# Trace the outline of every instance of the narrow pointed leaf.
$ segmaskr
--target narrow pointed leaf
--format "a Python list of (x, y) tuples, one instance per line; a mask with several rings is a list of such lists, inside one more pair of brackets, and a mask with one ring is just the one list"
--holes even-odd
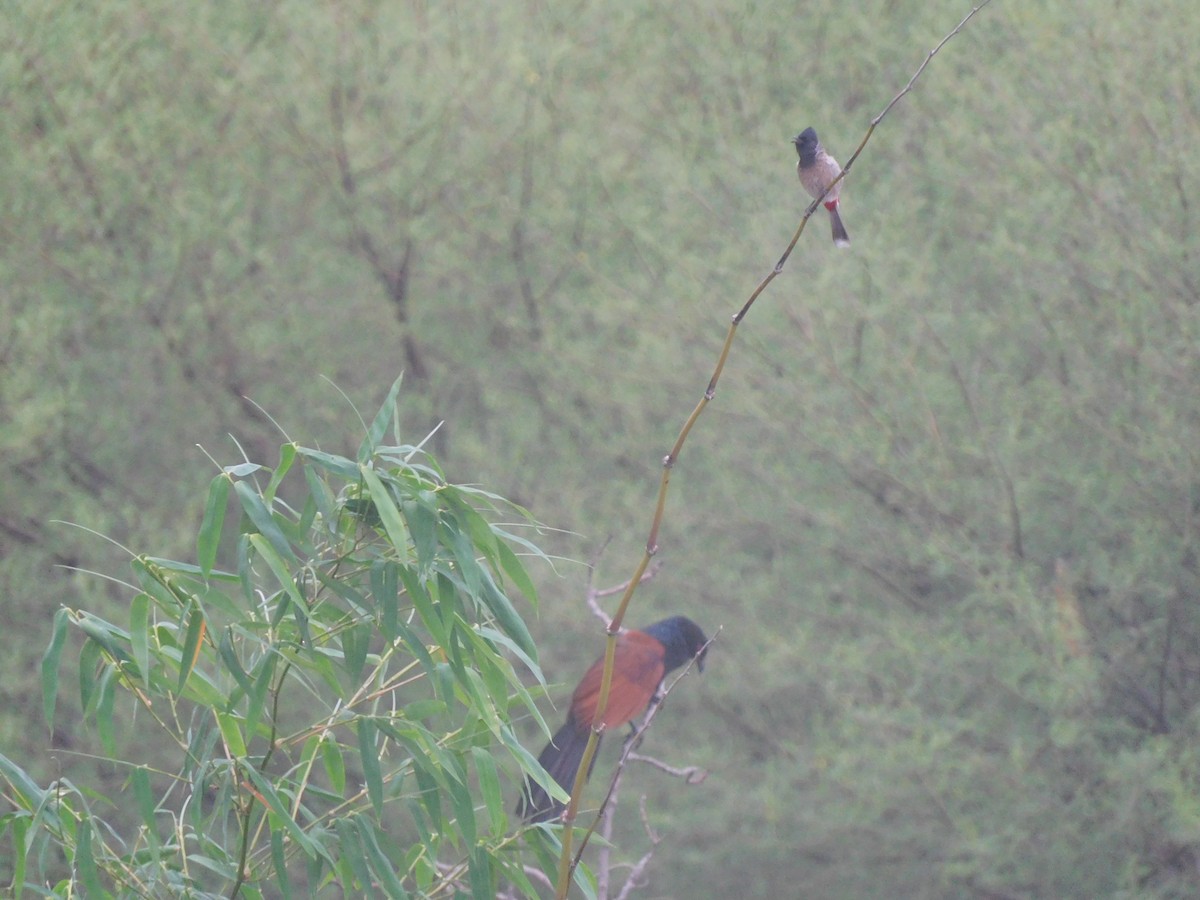
[(400, 554), (400, 561), (405, 564), (408, 560), (409, 535), (400, 512), (387, 488), (374, 470), (364, 465), (360, 467), (361, 475), (366, 486), (390, 541)]
[(339, 796), (344, 794), (346, 782), (346, 774), (344, 761), (340, 747), (332, 734), (326, 734), (320, 741), (320, 752), (324, 768), (332, 791)]
[(131, 775), (131, 782), (136, 805), (150, 840), (155, 844), (159, 842), (155, 819), (156, 805), (153, 794), (148, 771), (145, 767), (140, 766), (133, 769)]
[(483, 584), (482, 591), (483, 600), (494, 616), (498, 625), (521, 649), (530, 658), (536, 657), (536, 645), (526, 625), (508, 598), (498, 587), (487, 570), (481, 568)]
[(183, 693), (189, 677), (198, 659), (200, 653), (202, 640), (206, 631), (206, 624), (202, 610), (198, 604), (193, 604), (189, 615), (185, 640), (181, 651), (180, 670), (177, 688), (177, 693)]
[(370, 868), (375, 875), (379, 885), (388, 897), (404, 900), (408, 895), (396, 874), (393, 863), (389, 860), (379, 844), (374, 826), (365, 816), (358, 816), (356, 822)]
[(493, 755), (485, 747), (472, 747), (471, 751), (478, 779), (479, 789), (487, 809), (490, 825), (490, 829), (493, 834), (503, 834), (507, 824), (497, 766)]
[(287, 870), (287, 865), (282, 832), (278, 831), (272, 831), (270, 839), (272, 859), (275, 870), (277, 885), (284, 900), (288, 900), (292, 897), (291, 882)]
[(304, 601), (301, 597), (288, 563), (277, 553), (274, 544), (264, 540), (262, 535), (250, 535), (250, 543), (270, 568), (279, 584), (297, 604), (304, 605)]
[(253, 784), (259, 796), (267, 805), (278, 821), (287, 831), (292, 840), (309, 855), (319, 852), (313, 841), (292, 817), (286, 808), (271, 782), (253, 766), (239, 767), (239, 771), (245, 774)]
[(58, 690), (58, 678), (59, 668), (69, 615), (68, 609), (63, 607), (56, 612), (53, 622), (51, 639), (43, 655), (41, 665), (41, 678), (43, 698), (43, 712), (48, 726), (53, 732), (54, 722), (54, 715)]
[(149, 640), (150, 631), (149, 614), (151, 598), (145, 592), (141, 592), (132, 599), (130, 610), (130, 640), (133, 659), (141, 675), (143, 685), (148, 691), (150, 687)]
[(33, 810), (42, 804), (48, 792), (41, 789), (25, 771), (8, 757), (0, 752), (0, 775), (15, 791), (20, 807), (27, 810)]
[(244, 758), (247, 754), (247, 747), (241, 729), (239, 719), (233, 714), (216, 711), (214, 714), (228, 753), (234, 758)]
[(289, 564), (295, 562), (294, 555), (285, 536), (262, 499), (255, 491), (252, 485), (244, 480), (235, 483), (235, 491), (244, 512), (260, 534), (268, 540), (279, 556), (289, 560)]
[(275, 469), (264, 493), (264, 497), (269, 501), (274, 499), (279, 485), (290, 469), (296, 457), (297, 447), (294, 443), (289, 442), (281, 446), (279, 463)]
[(209, 487), (202, 524), (197, 537), (197, 560), (202, 573), (207, 579), (215, 563), (223, 526), (231, 481), (227, 474), (222, 472), (213, 479)]
[(234, 678), (241, 690), (248, 696), (253, 693), (253, 684), (241, 664), (232, 643), (232, 631), (227, 627), (222, 633), (218, 648), (219, 654), (227, 669)]
[(96, 717), (97, 728), (102, 745), (107, 753), (111, 756), (116, 756), (115, 726), (113, 715), (115, 696), (115, 670), (107, 666), (102, 673), (98, 682)]
[(368, 797), (377, 816), (382, 814), (383, 796), (382, 776), (376, 744), (377, 729), (374, 720), (365, 717), (358, 720), (357, 731), (359, 740), (360, 760), (366, 785)]
[(395, 404), (403, 379), (402, 375), (396, 379), (390, 389), (386, 398), (373, 419), (363, 443), (360, 447), (358, 455), (359, 462), (365, 462), (382, 442), (395, 411)]

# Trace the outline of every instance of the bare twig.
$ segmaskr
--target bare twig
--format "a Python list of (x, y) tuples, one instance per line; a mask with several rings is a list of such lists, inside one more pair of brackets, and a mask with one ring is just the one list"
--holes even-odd
[[(589, 586), (586, 593), (586, 602), (590, 610), (608, 627), (612, 620), (599, 604), (599, 599), (625, 593), (629, 586), (628, 582), (604, 588), (596, 588), (591, 585), (589, 576)], [(645, 583), (653, 579), (662, 568), (662, 561), (656, 561), (641, 576), (640, 583)]]
[(651, 767), (680, 779), (686, 784), (692, 785), (699, 784), (705, 781), (709, 774), (708, 770), (697, 766), (676, 767), (654, 757), (631, 752), (624, 758), (629, 762), (639, 762), (647, 764)]
[(645, 797), (641, 797), (639, 804), (640, 817), (651, 847), (631, 868), (620, 891), (614, 900), (628, 900), (633, 891), (645, 884), (644, 877), (645, 871), (653, 857), (655, 850), (662, 839), (650, 825), (647, 814)]

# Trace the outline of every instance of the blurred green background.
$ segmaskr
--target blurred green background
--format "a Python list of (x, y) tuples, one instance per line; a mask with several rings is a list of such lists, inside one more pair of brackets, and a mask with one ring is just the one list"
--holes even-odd
[[(129, 592), (82, 569), (124, 577), (127, 554), (64, 520), (105, 534), (135, 551), (188, 559), (214, 458), (273, 463), (284, 433), (341, 452), (358, 445), (362, 428), (347, 398), (370, 414), (402, 370), (401, 421), (413, 442), (444, 421), (431, 444), (452, 480), (479, 483), (524, 505), (550, 527), (539, 543), (565, 560), (537, 573), (544, 603), (532, 626), (560, 698), (602, 646), (583, 601), (588, 561), (598, 555), (597, 586), (624, 581), (644, 544), (662, 457), (707, 382), (730, 317), (783, 251), (804, 207), (789, 138), (809, 124), (844, 162), (876, 115), (969, 5), (909, 0), (661, 3), (270, 2), (251, 4), (111, 0), (102, 4), (10, 3), (0, 8), (0, 605), (0, 747), (36, 776), (119, 786), (121, 773), (90, 757), (98, 742), (62, 704), (53, 739), (42, 719), (37, 664), (60, 604), (119, 611)], [(1192, 0), (994, 3), (949, 44), (872, 138), (842, 194), (851, 250), (834, 250), (822, 212), (741, 329), (718, 393), (677, 465), (661, 541), (663, 570), (636, 598), (630, 625), (684, 612), (720, 636), (705, 674), (674, 693), (645, 750), (712, 773), (695, 788), (640, 770), (625, 783), (624, 855), (633, 861), (647, 848), (630, 794), (645, 790), (660, 843), (643, 897), (1191, 897), (1200, 894), (1200, 317), (1199, 8)]]

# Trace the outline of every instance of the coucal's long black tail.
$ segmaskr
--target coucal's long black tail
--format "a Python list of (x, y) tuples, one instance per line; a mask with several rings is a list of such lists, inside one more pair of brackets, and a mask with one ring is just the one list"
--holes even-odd
[[(540, 755), (538, 761), (563, 789), (570, 792), (584, 753), (590, 731), (589, 727), (576, 722), (574, 716), (568, 716), (566, 723), (559, 729)], [(565, 805), (555, 800), (539, 785), (527, 779), (518, 813), (529, 822), (541, 822), (557, 818), (565, 809)]]

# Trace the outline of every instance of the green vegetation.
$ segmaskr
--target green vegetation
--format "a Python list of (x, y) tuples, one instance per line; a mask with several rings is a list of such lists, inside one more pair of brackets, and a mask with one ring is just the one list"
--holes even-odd
[[(14, 761), (0, 754), (0, 769), (15, 809), (3, 822), (13, 841), (16, 886), (53, 884), (65, 861), (72, 877), (56, 885), (55, 896), (190, 897), (312, 896), (335, 886), (342, 895), (432, 896), (466, 890), (476, 897), (492, 897), (503, 880), (532, 895), (506, 814), (500, 775), (506, 757), (523, 772), (534, 763), (511, 727), (513, 703), (538, 713), (509, 658), (540, 678), (531, 635), (501, 583), (533, 595), (534, 589), (514, 549), (538, 554), (530, 543), (487, 521), (475, 506), (495, 507), (491, 494), (449, 484), (416, 447), (384, 444), (398, 382), (354, 460), (286, 443), (273, 471), (250, 463), (227, 467), (211, 483), (193, 565), (143, 556), (131, 561), (136, 582), (126, 628), (83, 610), (61, 609), (41, 668), (46, 716), (53, 722), (66, 628), (73, 624), (83, 637), (79, 697), (107, 755), (116, 755), (116, 698), (136, 706), (138, 732), (168, 742), (173, 752), (143, 758), (136, 750), (119, 761), (135, 800), (133, 811), (65, 779), (43, 789)], [(233, 572), (215, 568), (231, 494), (242, 519)]]
[[(440, 427), (429, 444), (451, 482), (482, 484), (557, 528), (537, 541), (551, 557), (598, 559), (597, 586), (628, 578), (648, 528), (658, 463), (705, 384), (729, 318), (782, 251), (804, 205), (788, 138), (810, 123), (842, 160), (931, 47), (967, 10), (938, 4), (609, 4), (280, 4), (188, 10), (156, 0), (121, 0), (90, 11), (63, 3), (7, 4), (0, 13), (0, 454), (1, 752), (43, 787), (59, 779), (117, 797), (131, 773), (95, 759), (171, 748), (131, 703), (114, 705), (112, 733), (86, 724), (77, 690), (59, 690), (53, 735), (45, 725), (40, 659), (63, 607), (128, 624), (131, 591), (87, 571), (125, 578), (129, 555), (65, 520), (145, 554), (193, 562), (213, 470), (202, 453), (274, 466), (291, 433), (354, 461), (364, 430), (338, 389), (372, 409), (401, 370), (402, 442)], [(842, 193), (853, 248), (835, 251), (819, 219), (741, 329), (719, 393), (682, 453), (661, 537), (663, 568), (636, 598), (629, 625), (683, 612), (720, 635), (705, 675), (676, 692), (647, 740), (647, 752), (712, 772), (696, 787), (636, 767), (627, 774), (616, 840), (631, 862), (648, 848), (631, 796), (640, 791), (657, 832), (649, 897), (1189, 897), (1200, 893), (1199, 742), (1200, 327), (1197, 277), (1200, 102), (1190, 63), (1200, 52), (1196, 4), (1016, 4), (997, 0), (948, 46), (872, 139)], [(571, 682), (602, 647), (584, 602), (587, 568), (561, 561), (529, 567), (542, 602), (528, 624), (551, 682)], [(68, 629), (60, 684), (75, 683), (79, 643)], [(228, 535), (211, 565), (236, 572), (236, 548)], [(0, 884), (13, 877), (12, 845), (0, 847)], [(535, 750), (542, 733), (530, 716), (518, 733)]]

